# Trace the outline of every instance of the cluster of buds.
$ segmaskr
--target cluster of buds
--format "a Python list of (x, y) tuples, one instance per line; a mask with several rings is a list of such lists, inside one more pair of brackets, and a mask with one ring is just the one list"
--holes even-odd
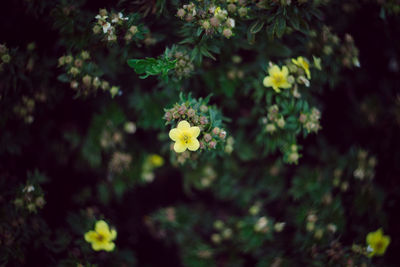
[(234, 142), (235, 142), (233, 137), (231, 136), (230, 135), (227, 139), (226, 144), (224, 151), (228, 154), (231, 154), (233, 152), (234, 148), (233, 145), (234, 147)]
[(9, 49), (7, 48), (5, 44), (0, 44), (0, 72), (2, 72), (3, 68), (4, 65), (9, 63), (11, 61), (11, 57), (9, 53)]
[[(93, 33), (98, 34), (103, 33), (105, 38), (104, 39), (110, 42), (115, 42), (117, 39), (116, 31), (116, 27), (124, 26), (125, 22), (129, 19), (128, 17), (124, 17), (122, 13), (121, 12), (117, 13), (111, 12), (111, 14), (110, 15), (106, 9), (100, 9), (98, 15), (96, 15), (97, 22), (93, 28)], [(128, 31), (131, 32), (132, 36), (137, 33), (137, 27), (135, 32), (135, 29), (131, 30)]]
[[(190, 153), (189, 151), (185, 151), (182, 153), (176, 154), (177, 159), (176, 157), (177, 163), (178, 163), (182, 165), (188, 160), (197, 160), (198, 157), (196, 153)], [(170, 146), (171, 152), (173, 149), (173, 144), (171, 144), (171, 148)]]
[(314, 238), (318, 239), (319, 240), (323, 237), (324, 233), (324, 231), (322, 228), (318, 227), (316, 227), (316, 223), (318, 219), (317, 215), (316, 215), (312, 212), (310, 212), (307, 217), (306, 220), (307, 221), (306, 226), (306, 230), (309, 232), (314, 234)]
[(83, 51), (77, 56), (73, 57), (72, 55), (68, 55), (60, 57), (58, 61), (58, 67), (64, 67), (69, 81), (70, 81), (70, 87), (77, 92), (78, 95), (82, 95), (86, 96), (92, 93), (97, 92), (98, 89), (102, 89), (104, 91), (109, 91), (112, 97), (120, 93), (119, 87), (115, 86), (110, 86), (109, 82), (102, 80), (96, 76), (92, 76), (84, 70), (88, 69), (84, 66), (88, 64), (94, 64), (90, 61), (89, 63), (90, 55), (87, 51)]
[(213, 168), (209, 165), (208, 165), (204, 167), (202, 171), (202, 175), (200, 179), (200, 184), (202, 188), (206, 188), (210, 186), (214, 181), (217, 177), (217, 174)]
[(279, 108), (277, 105), (273, 105), (268, 108), (268, 112), (267, 117), (262, 118), (262, 122), (265, 126), (265, 132), (271, 134), (275, 133), (278, 129), (284, 129), (285, 125), (285, 120), (283, 116), (284, 115), (279, 114)]
[(298, 164), (298, 161), (301, 156), (302, 155), (298, 152), (299, 150), (299, 146), (295, 144), (292, 144), (284, 149), (284, 161), (290, 164)]
[(34, 117), (33, 115), (35, 108), (36, 101), (43, 101), (43, 99), (42, 94), (38, 94), (33, 97), (23, 96), (22, 95), (21, 103), (17, 104), (13, 109), (14, 113), (19, 117), (23, 119), (25, 123), (29, 124), (33, 122), (34, 121)]
[(373, 156), (369, 156), (367, 151), (363, 150), (360, 150), (357, 155), (357, 159), (358, 165), (356, 169), (354, 170), (353, 174), (355, 178), (361, 180), (368, 179), (370, 180), (374, 178), (375, 174), (375, 167), (377, 163), (377, 159)]
[(194, 66), (187, 52), (176, 51), (176, 52), (171, 55), (170, 58), (172, 58), (176, 59), (176, 64), (174, 70), (176, 75), (179, 79), (185, 77), (189, 77), (194, 70)]
[(154, 173), (154, 169), (161, 167), (164, 163), (164, 160), (160, 155), (154, 154), (147, 156), (143, 164), (141, 177), (143, 181), (147, 182), (151, 182), (153, 181), (155, 176)]
[(117, 147), (122, 145), (124, 142), (124, 138), (123, 134), (120, 131), (112, 129), (110, 121), (108, 121), (107, 126), (102, 132), (100, 136), (100, 144), (103, 149), (108, 150), (113, 149)]
[[(345, 34), (344, 40), (341, 40), (338, 35), (334, 34), (329, 27), (325, 26), (322, 28), (322, 32), (320, 36), (317, 36), (317, 32), (311, 31), (310, 36), (316, 38), (316, 40), (312, 40), (308, 45), (310, 49), (316, 48), (322, 50), (322, 53), (329, 56), (335, 53), (340, 54), (341, 64), (345, 67), (349, 68), (354, 67), (360, 67), (360, 63), (358, 58), (359, 52), (356, 46), (355, 46), (353, 37), (349, 34)], [(322, 46), (318, 48), (314, 46), (318, 46), (322, 43)]]
[(258, 218), (254, 226), (254, 231), (258, 233), (268, 233), (270, 230), (269, 221), (266, 216), (261, 216), (263, 217)]
[[(235, 65), (234, 68), (230, 69), (227, 73), (227, 78), (231, 80), (239, 80), (243, 79), (245, 74), (244, 74), (243, 70), (238, 69)], [(238, 55), (234, 55), (232, 58), (232, 61), (234, 64), (238, 64), (242, 62), (242, 58)]]
[(109, 168), (110, 172), (119, 174), (128, 169), (132, 161), (132, 156), (129, 154), (117, 151), (113, 153), (111, 159), (109, 163)]
[(233, 229), (228, 226), (221, 220), (216, 220), (213, 225), (213, 226), (216, 231), (216, 233), (213, 233), (211, 236), (211, 241), (215, 244), (219, 244), (224, 240), (228, 240), (232, 238), (233, 234)]
[(311, 132), (317, 133), (321, 128), (320, 123), (321, 113), (316, 107), (312, 108), (311, 112), (307, 113), (301, 113), (299, 117), (299, 121), (303, 126), (307, 133), (313, 133)]
[(38, 209), (40, 209), (44, 207), (45, 203), (44, 197), (42, 192), (39, 187), (39, 189), (35, 188), (35, 186), (30, 184), (27, 184), (22, 190), (19, 195), (14, 201), (14, 205), (18, 208), (26, 209), (27, 210), (31, 213), (36, 213)]
[(348, 181), (342, 181), (342, 178), (343, 170), (339, 168), (338, 168), (334, 170), (333, 177), (333, 186), (336, 187), (340, 187), (340, 188), (342, 192), (346, 192), (348, 190), (349, 186), (349, 185)]
[(342, 65), (348, 68), (355, 67), (360, 67), (360, 63), (358, 58), (359, 54), (359, 52), (356, 46), (355, 46), (353, 37), (349, 34), (345, 34), (344, 41), (344, 42), (340, 48), (340, 51), (342, 55)]
[(200, 6), (196, 6), (193, 2), (189, 4), (185, 5), (177, 11), (177, 17), (178, 17), (188, 22), (192, 22), (193, 21), (197, 22), (200, 26), (208, 35), (212, 35), (218, 33), (223, 35), (224, 37), (229, 38), (233, 35), (233, 31), (232, 31), (235, 26), (235, 20), (229, 16), (237, 14), (242, 17), (247, 15), (247, 10), (245, 7), (237, 8), (235, 1), (229, 1), (230, 2), (225, 8), (221, 8), (221, 6), (216, 6), (207, 4), (201, 7)]

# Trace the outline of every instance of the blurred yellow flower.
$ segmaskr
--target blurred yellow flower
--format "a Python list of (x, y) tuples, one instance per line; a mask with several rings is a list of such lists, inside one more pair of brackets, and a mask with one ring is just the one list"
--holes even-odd
[(187, 149), (191, 150), (189, 151), (194, 151), (198, 150), (200, 145), (198, 140), (197, 139), (200, 133), (200, 128), (195, 126), (191, 127), (189, 123), (185, 120), (184, 120), (180, 122), (179, 123), (177, 127), (178, 128), (171, 129), (169, 133), (169, 137), (174, 141), (175, 141), (174, 148), (175, 152), (180, 153), (184, 152)]
[(149, 160), (152, 166), (158, 168), (156, 167), (161, 167), (164, 163), (164, 159), (160, 156), (156, 154), (153, 154), (149, 156)]
[(367, 250), (368, 253), (369, 251), (368, 257), (372, 257), (376, 255), (380, 256), (384, 254), (391, 240), (389, 236), (387, 236), (383, 235), (383, 232), (381, 228), (377, 230), (377, 231), (369, 233), (366, 238), (366, 241), (368, 245)]
[(108, 225), (105, 221), (101, 220), (96, 222), (95, 229), (94, 231), (90, 231), (86, 233), (85, 232), (84, 238), (87, 242), (91, 243), (93, 250), (97, 251), (101, 250), (110, 251), (114, 250), (115, 246), (114, 242), (111, 242), (116, 238), (117, 234), (117, 233), (115, 229), (110, 229)]
[(282, 67), (282, 71), (277, 65), (274, 65), (268, 69), (269, 76), (266, 76), (263, 81), (263, 85), (266, 87), (271, 87), (278, 93), (280, 92), (280, 88), (282, 88), (287, 89), (291, 87), (291, 85), (288, 80), (288, 76), (289, 72), (287, 67), (285, 66)]
[(312, 78), (311, 77), (310, 71), (309, 68), (309, 64), (307, 60), (300, 56), (296, 59), (292, 59), (292, 62), (296, 65), (304, 70), (306, 74), (308, 79)]

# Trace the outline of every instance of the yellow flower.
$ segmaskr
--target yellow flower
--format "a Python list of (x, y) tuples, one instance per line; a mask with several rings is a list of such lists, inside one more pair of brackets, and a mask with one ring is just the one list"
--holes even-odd
[(180, 122), (179, 123), (177, 127), (178, 128), (171, 129), (169, 133), (169, 137), (174, 141), (175, 141), (174, 148), (175, 152), (180, 153), (184, 152), (187, 148), (191, 151), (197, 151), (200, 145), (198, 140), (197, 139), (200, 133), (200, 128), (198, 127), (191, 127), (189, 123), (184, 120)]
[(152, 166), (157, 167), (159, 167), (163, 165), (164, 163), (164, 159), (160, 156), (156, 154), (153, 154), (149, 156), (149, 160)]
[(309, 64), (307, 60), (300, 56), (300, 57), (297, 58), (297, 61), (296, 59), (292, 59), (292, 62), (299, 67), (303, 69), (304, 69), (304, 70), (306, 74), (308, 79), (312, 78), (311, 77), (309, 68)]
[(108, 225), (105, 221), (101, 220), (96, 222), (95, 229), (94, 231), (90, 231), (86, 233), (85, 233), (84, 237), (87, 242), (91, 243), (93, 250), (97, 251), (101, 250), (110, 251), (114, 250), (115, 246), (114, 242), (111, 242), (116, 238), (117, 234), (117, 233), (115, 229), (110, 229)]
[(366, 238), (366, 241), (368, 245), (367, 251), (370, 252), (367, 257), (372, 257), (376, 255), (380, 256), (384, 254), (386, 250), (386, 249), (390, 243), (390, 237), (388, 236), (383, 235), (383, 232), (381, 228), (377, 230), (377, 231), (369, 233)]
[(263, 85), (266, 87), (272, 87), (277, 93), (281, 92), (279, 88), (282, 88), (287, 89), (291, 87), (291, 85), (288, 81), (288, 76), (289, 72), (287, 67), (285, 66), (282, 67), (282, 71), (276, 64), (268, 69), (269, 76), (265, 77), (263, 81)]

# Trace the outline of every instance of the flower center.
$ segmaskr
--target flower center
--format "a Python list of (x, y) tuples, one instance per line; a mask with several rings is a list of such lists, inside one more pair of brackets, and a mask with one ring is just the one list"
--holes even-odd
[(283, 80), (283, 76), (281, 74), (278, 74), (274, 75), (274, 77), (275, 83), (280, 84)]
[(101, 234), (97, 234), (96, 238), (98, 242), (101, 242), (105, 240), (105, 237)]
[(383, 242), (379, 241), (377, 243), (376, 241), (375, 247), (377, 251), (381, 250), (383, 247)]
[(190, 138), (188, 135), (184, 134), (182, 137), (182, 142), (186, 143), (187, 144), (189, 142)]

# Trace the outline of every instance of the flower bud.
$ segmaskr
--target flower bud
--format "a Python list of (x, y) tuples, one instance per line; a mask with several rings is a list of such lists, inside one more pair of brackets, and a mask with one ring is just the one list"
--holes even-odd
[(274, 226), (274, 230), (277, 232), (282, 232), (284, 228), (286, 223), (284, 222), (278, 222), (280, 223), (275, 223)]
[(215, 141), (211, 141), (210, 143), (209, 141), (209, 148), (214, 149), (216, 146), (216, 142)]
[(4, 63), (9, 63), (11, 59), (11, 56), (8, 54), (4, 54), (1, 58)]
[(211, 239), (213, 243), (218, 244), (221, 242), (221, 236), (218, 234), (212, 234)]
[(225, 37), (229, 39), (233, 34), (231, 29), (225, 28), (223, 31), (223, 33), (224, 37)]
[(88, 75), (85, 75), (82, 79), (83, 85), (88, 88), (90, 88), (91, 87), (92, 77)]
[(218, 18), (214, 17), (213, 16), (210, 20), (210, 24), (215, 27), (218, 27), (220, 24), (220, 22)]
[(69, 71), (70, 74), (74, 76), (78, 75), (80, 72), (80, 70), (79, 69), (75, 67), (71, 67)]
[(132, 33), (133, 37), (138, 31), (138, 27), (134, 25), (129, 28), (129, 32)]
[(136, 127), (135, 123), (129, 121), (124, 124), (124, 129), (126, 133), (132, 134), (136, 132)]
[(77, 81), (76, 80), (72, 80), (70, 83), (70, 87), (73, 89), (77, 89), (79, 85)]
[(212, 139), (211, 135), (208, 133), (204, 135), (204, 139), (206, 143), (207, 141), (207, 143), (211, 141)]
[(268, 133), (272, 133), (276, 131), (276, 126), (274, 124), (270, 123), (268, 123), (265, 128), (266, 132)]
[(232, 3), (228, 5), (227, 8), (228, 12), (233, 13), (236, 11), (236, 5)]
[(102, 81), (101, 85), (101, 89), (104, 90), (108, 90), (109, 88), (109, 83), (106, 81)]
[(94, 34), (97, 34), (101, 32), (101, 27), (100, 26), (96, 24), (93, 28), (94, 29), (92, 29)]
[(186, 12), (184, 9), (180, 8), (181, 9), (178, 9), (177, 13), (177, 17), (181, 18), (181, 19), (185, 16)]
[(248, 10), (246, 7), (241, 7), (238, 9), (238, 13), (240, 17), (244, 17), (247, 16)]
[(94, 88), (97, 89), (101, 86), (101, 82), (99, 78), (97, 77), (96, 76), (93, 80), (93, 84), (92, 82)]
[(219, 134), (219, 136), (221, 139), (225, 139), (226, 135), (226, 131), (222, 130), (221, 131)]

